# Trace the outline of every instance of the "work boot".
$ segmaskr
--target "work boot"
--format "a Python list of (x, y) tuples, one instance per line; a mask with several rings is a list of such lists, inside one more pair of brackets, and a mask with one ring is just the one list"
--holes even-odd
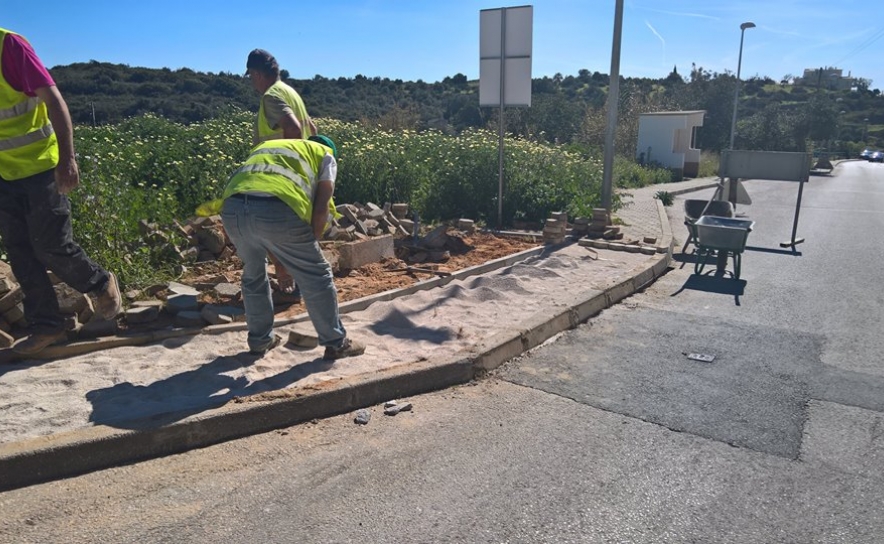
[(249, 354), (262, 356), (279, 345), (283, 338), (279, 335), (274, 333), (272, 338), (270, 342), (266, 347), (258, 349), (250, 349)]
[(30, 356), (39, 353), (47, 347), (61, 340), (66, 338), (66, 331), (62, 329), (56, 331), (42, 332), (34, 333), (25, 338), (20, 340), (11, 347), (12, 351), (20, 355)]
[(339, 347), (327, 346), (322, 359), (329, 360), (333, 360), (348, 357), (362, 355), (365, 351), (365, 346), (362, 344), (345, 337), (342, 346)]
[(95, 310), (98, 315), (105, 320), (112, 320), (122, 311), (122, 300), (117, 280), (113, 272), (108, 272), (109, 278), (104, 288), (98, 292), (95, 298), (96, 300)]

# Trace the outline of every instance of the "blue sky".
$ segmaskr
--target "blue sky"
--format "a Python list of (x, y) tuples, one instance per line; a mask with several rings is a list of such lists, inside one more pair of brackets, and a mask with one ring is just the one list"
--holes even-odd
[[(367, 76), (433, 82), (461, 72), (473, 80), (479, 76), (479, 10), (530, 4), (467, 0), (346, 0), (310, 2), (294, 0), (276, 3), (192, 0), (41, 0), (39, 9), (10, 8), (11, 1), (0, 1), (0, 26), (26, 35), (48, 67), (92, 60), (155, 68), (187, 68), (204, 72), (242, 72), (248, 52), (257, 46), (271, 51), (294, 78)], [(711, 71), (736, 71), (742, 21), (753, 21), (758, 27), (746, 31), (742, 69), (743, 78), (759, 74), (778, 80), (787, 74), (801, 75), (804, 69), (831, 65), (872, 81), (872, 88), (884, 88), (884, 17), (875, 2), (803, 0), (625, 0), (620, 74), (626, 76), (664, 78), (675, 64), (682, 75), (689, 75), (692, 63)], [(580, 68), (609, 73), (615, 0), (535, 0), (532, 76), (576, 75)]]

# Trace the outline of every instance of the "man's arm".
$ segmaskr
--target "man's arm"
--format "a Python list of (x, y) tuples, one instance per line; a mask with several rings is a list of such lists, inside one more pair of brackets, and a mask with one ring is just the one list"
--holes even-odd
[(291, 139), (302, 139), (302, 128), (300, 123), (291, 112), (287, 114), (281, 117), (279, 121), (279, 125), (282, 129), (284, 134), (284, 138)]
[(63, 194), (67, 194), (79, 185), (79, 170), (76, 162), (73, 138), (73, 130), (72, 123), (67, 105), (57, 87), (53, 85), (52, 86), (35, 89), (35, 94), (46, 104), (50, 121), (57, 137), (59, 150), (59, 161), (55, 171), (56, 184), (59, 192)]
[(316, 191), (313, 203), (313, 209), (311, 223), (317, 241), (319, 241), (324, 233), (328, 221), (329, 213), (329, 202), (333, 195), (334, 189), (334, 182), (329, 180), (324, 180), (317, 183)]

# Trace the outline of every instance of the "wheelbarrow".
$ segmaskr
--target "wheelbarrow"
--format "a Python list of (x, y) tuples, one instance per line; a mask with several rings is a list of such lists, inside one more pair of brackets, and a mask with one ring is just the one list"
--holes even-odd
[(733, 278), (739, 279), (741, 271), (741, 255), (745, 249), (748, 236), (754, 226), (754, 220), (729, 218), (704, 215), (694, 223), (697, 239), (697, 248), (695, 266), (695, 274), (701, 274), (708, 260), (713, 257), (716, 261), (720, 251), (733, 258), (734, 268)]
[(696, 230), (694, 226), (697, 220), (702, 216), (707, 215), (730, 218), (735, 216), (735, 212), (733, 204), (727, 201), (717, 200), (706, 201), (708, 200), (687, 199), (684, 203), (684, 208), (685, 216), (684, 223), (688, 231), (688, 237), (682, 250), (684, 254), (690, 244), (697, 245), (697, 239)]

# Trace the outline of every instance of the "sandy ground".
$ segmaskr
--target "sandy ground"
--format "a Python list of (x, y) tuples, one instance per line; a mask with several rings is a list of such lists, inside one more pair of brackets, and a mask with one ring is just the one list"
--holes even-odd
[[(244, 331), (173, 339), (147, 346), (118, 348), (44, 363), (30, 362), (0, 366), (0, 444), (73, 430), (99, 424), (120, 428), (138, 428), (135, 420), (175, 412), (195, 414), (241, 397), (282, 389), (315, 386), (323, 382), (470, 351), (482, 340), (512, 327), (547, 307), (574, 304), (576, 294), (592, 289), (601, 290), (627, 277), (634, 268), (651, 263), (653, 256), (599, 250), (598, 257), (586, 249), (573, 244), (545, 256), (534, 257), (515, 265), (387, 302), (378, 302), (362, 311), (345, 314), (342, 318), (351, 336), (367, 344), (366, 354), (332, 363), (321, 360), (322, 348), (307, 350), (283, 345), (261, 358), (247, 354)], [(278, 328), (285, 339), (289, 328), (313, 331), (308, 322)]]

